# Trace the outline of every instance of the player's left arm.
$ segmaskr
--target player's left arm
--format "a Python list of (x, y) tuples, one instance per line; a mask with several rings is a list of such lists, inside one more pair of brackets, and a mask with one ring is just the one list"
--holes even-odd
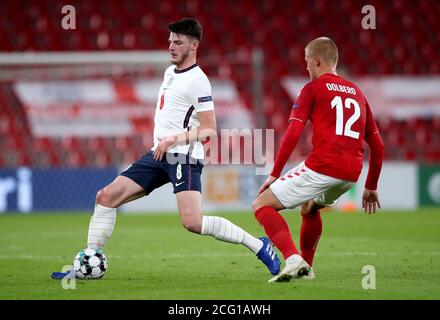
[(365, 134), (365, 142), (369, 145), (370, 151), (369, 167), (362, 200), (362, 204), (364, 211), (370, 214), (376, 212), (376, 207), (381, 208), (381, 207), (377, 190), (379, 178), (383, 162), (384, 154), (384, 145), (378, 130), (368, 103), (367, 104), (367, 118)]

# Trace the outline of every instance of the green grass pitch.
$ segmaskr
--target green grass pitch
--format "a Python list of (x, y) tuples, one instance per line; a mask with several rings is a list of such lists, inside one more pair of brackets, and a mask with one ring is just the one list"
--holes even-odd
[[(246, 247), (226, 243), (187, 232), (181, 225), (177, 214), (156, 215), (136, 215), (120, 214), (112, 237), (104, 250), (109, 261), (109, 270), (103, 279), (93, 281), (77, 280), (75, 290), (63, 290), (60, 281), (50, 279), (50, 272), (60, 270), (63, 265), (70, 264), (77, 251), (85, 245), (90, 214), (56, 214), (6, 215), (0, 216), (0, 299), (158, 299), (162, 300), (181, 299), (242, 299), (249, 300), (270, 299), (282, 300), (305, 299), (440, 299), (440, 209), (434, 208), (407, 212), (382, 211), (376, 214), (328, 212), (323, 213), (323, 234), (319, 245), (314, 267), (317, 276), (316, 280), (298, 280), (287, 283), (268, 284), (270, 274), (261, 262)], [(263, 231), (250, 212), (235, 213), (219, 213), (257, 237), (263, 235)], [(362, 289), (362, 268), (366, 265), (374, 266), (376, 274), (376, 289)], [(282, 214), (289, 221), (294, 239), (299, 247), (300, 214), (296, 211), (286, 211)]]

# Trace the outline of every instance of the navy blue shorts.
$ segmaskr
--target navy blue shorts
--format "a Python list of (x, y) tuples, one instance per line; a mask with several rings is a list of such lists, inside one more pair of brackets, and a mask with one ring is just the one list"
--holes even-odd
[(203, 165), (200, 160), (192, 158), (185, 154), (171, 153), (166, 154), (161, 161), (156, 161), (153, 157), (153, 152), (151, 151), (142, 156), (142, 158), (135, 162), (119, 175), (126, 176), (144, 188), (147, 195), (156, 189), (170, 182), (173, 184), (174, 193), (185, 191), (197, 191), (201, 192), (201, 176)]

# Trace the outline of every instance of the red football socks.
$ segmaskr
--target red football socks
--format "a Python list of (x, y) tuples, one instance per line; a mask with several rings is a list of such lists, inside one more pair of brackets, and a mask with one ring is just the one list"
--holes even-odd
[(300, 235), (300, 243), (301, 255), (311, 267), (312, 266), (315, 253), (322, 231), (322, 222), (319, 209), (315, 214), (311, 215), (306, 215), (302, 214), (302, 221)]
[(280, 250), (283, 255), (285, 259), (294, 254), (298, 254), (298, 251), (294, 243), (287, 223), (278, 211), (268, 205), (259, 209), (255, 213), (255, 217), (263, 227), (265, 231), (269, 238), (276, 247)]

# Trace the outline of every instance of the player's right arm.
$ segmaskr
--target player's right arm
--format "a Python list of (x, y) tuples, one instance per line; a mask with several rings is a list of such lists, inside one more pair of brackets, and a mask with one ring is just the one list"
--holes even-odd
[(261, 194), (265, 190), (278, 178), (279, 178), (284, 167), (293, 151), (294, 150), (304, 128), (305, 124), (309, 118), (313, 105), (312, 84), (309, 83), (303, 87), (299, 95), (297, 102), (293, 107), (289, 119), (290, 124), (286, 132), (283, 137), (280, 148), (277, 154), (273, 169), (268, 178), (259, 189), (257, 196)]
[(274, 167), (271, 173), (265, 182), (260, 188), (257, 195), (261, 194), (265, 190), (281, 175), (281, 172), (294, 149), (301, 135), (302, 131), (304, 127), (304, 123), (297, 121), (292, 121), (283, 137), (280, 148), (275, 161)]
[(362, 199), (362, 206), (365, 212), (371, 213), (375, 213), (377, 207), (381, 209), (377, 189), (378, 181), (383, 163), (384, 153), (384, 145), (378, 130), (368, 103), (366, 106), (367, 115), (366, 119), (365, 142), (369, 145), (370, 151), (369, 168)]

